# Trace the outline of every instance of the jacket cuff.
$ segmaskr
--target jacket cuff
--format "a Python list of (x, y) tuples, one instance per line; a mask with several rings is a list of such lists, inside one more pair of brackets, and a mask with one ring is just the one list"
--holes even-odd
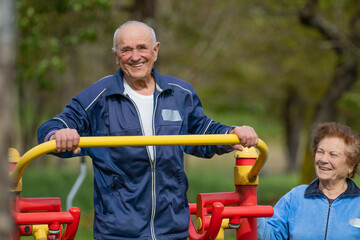
[(46, 136), (45, 135), (44, 142), (45, 142), (49, 141), (51, 136), (55, 134), (58, 130), (61, 130), (59, 129), (51, 129)]
[(238, 126), (232, 126), (224, 129), (227, 131), (222, 130), (225, 132), (221, 134), (229, 134), (230, 131), (237, 127)]

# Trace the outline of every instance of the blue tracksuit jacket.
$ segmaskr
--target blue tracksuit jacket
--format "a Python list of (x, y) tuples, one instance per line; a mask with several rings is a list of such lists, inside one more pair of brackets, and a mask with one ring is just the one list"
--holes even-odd
[[(186, 193), (188, 188), (187, 178), (184, 171), (183, 152), (201, 157), (211, 157), (215, 154), (221, 154), (232, 150), (230, 146), (155, 146), (155, 162), (151, 161), (146, 147), (128, 147), (96, 148), (82, 149), (81, 155), (88, 155), (93, 159), (94, 177), (94, 206), (95, 210), (94, 229), (94, 238), (99, 239), (177, 239), (187, 237), (190, 218)], [(39, 143), (43, 142), (51, 131), (63, 128), (69, 128), (76, 129), (81, 136), (122, 136), (143, 135), (143, 129), (140, 122), (138, 109), (124, 91), (122, 73), (121, 69), (113, 75), (103, 78), (73, 98), (62, 113), (42, 124), (38, 130), (38, 139)], [(206, 134), (222, 134), (227, 132), (231, 127), (215, 122), (204, 114), (198, 95), (188, 83), (174, 77), (162, 75), (153, 69), (156, 85), (154, 97), (153, 132), (157, 135)], [(73, 153), (65, 152), (61, 157), (71, 157)]]
[(258, 218), (258, 239), (263, 240), (324, 240), (360, 240), (360, 228), (353, 227), (349, 223), (351, 218), (360, 218), (360, 190), (351, 179), (347, 179), (348, 185), (348, 189), (331, 203), (328, 199), (319, 189), (319, 180), (315, 179), (310, 185), (302, 185), (295, 188), (281, 198), (274, 208), (274, 215), (269, 218)]

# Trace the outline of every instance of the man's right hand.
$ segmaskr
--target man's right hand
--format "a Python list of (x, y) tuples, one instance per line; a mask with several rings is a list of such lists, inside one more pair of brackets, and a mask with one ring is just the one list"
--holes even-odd
[(79, 144), (80, 136), (77, 131), (78, 130), (66, 128), (68, 129), (62, 129), (55, 132), (50, 138), (50, 140), (56, 139), (56, 152), (58, 153), (68, 151), (73, 151), (75, 155), (76, 154), (79, 154), (81, 150), (78, 146)]

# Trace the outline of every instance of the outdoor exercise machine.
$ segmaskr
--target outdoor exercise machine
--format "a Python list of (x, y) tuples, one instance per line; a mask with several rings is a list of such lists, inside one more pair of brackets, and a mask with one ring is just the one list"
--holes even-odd
[[(60, 239), (69, 240), (74, 239), (78, 228), (80, 217), (80, 209), (76, 207), (72, 207), (66, 212), (62, 212), (62, 204), (61, 199), (57, 197), (47, 198), (21, 198), (22, 184), (22, 177), (23, 171), (19, 176), (17, 170), (21, 164), (26, 164), (21, 167), (24, 171), (26, 167), (36, 156), (32, 156), (35, 148), (33, 148), (26, 153), (22, 158), (15, 149), (9, 149), (10, 179), (10, 206), (15, 227), (14, 231), (10, 234), (10, 240), (18, 240), (22, 236), (34, 236), (36, 240), (55, 240)], [(63, 231), (63, 225), (67, 225), (65, 231)], [(19, 180), (15, 180), (17, 175)], [(42, 148), (40, 146), (40, 153)]]
[(258, 175), (266, 160), (268, 155), (268, 150), (265, 143), (260, 140), (257, 146), (259, 153), (253, 148), (246, 148), (242, 151), (235, 151), (235, 157), (234, 178), (235, 192), (203, 193), (198, 194), (196, 204), (190, 204), (190, 215), (196, 215), (197, 230), (190, 220), (189, 237), (192, 240), (215, 239), (220, 240), (224, 239), (224, 229), (232, 229), (236, 230), (236, 240), (257, 240), (257, 217), (268, 217), (273, 215), (274, 211), (272, 206), (261, 206), (257, 205), (257, 192), (256, 188), (259, 181)]
[[(203, 193), (198, 195), (196, 204), (190, 204), (190, 213), (196, 216), (197, 227), (190, 221), (189, 231), (191, 240), (210, 239), (224, 239), (224, 229), (236, 229), (238, 240), (242, 239), (255, 240), (257, 236), (256, 231), (256, 218), (270, 216), (274, 213), (272, 206), (257, 206), (256, 188), (258, 181), (258, 175), (268, 156), (268, 150), (266, 145), (260, 138), (257, 146), (258, 152), (253, 148), (235, 152), (236, 162), (234, 169), (234, 180), (236, 191), (228, 193)], [(62, 212), (61, 198), (21, 198), (22, 184), (22, 176), (28, 165), (36, 158), (42, 155), (56, 150), (56, 144), (53, 140), (41, 144), (31, 149), (22, 156), (12, 148), (9, 153), (11, 193), (11, 210), (16, 227), (11, 236), (11, 240), (16, 240), (25, 235), (32, 235), (37, 240), (61, 239), (66, 240), (74, 239), (78, 228), (80, 217), (80, 208), (72, 207), (66, 212)], [(181, 135), (139, 136), (81, 137), (79, 147), (112, 147), (158, 145), (215, 145), (236, 144), (240, 143), (238, 137), (233, 134), (222, 134), (218, 135)]]

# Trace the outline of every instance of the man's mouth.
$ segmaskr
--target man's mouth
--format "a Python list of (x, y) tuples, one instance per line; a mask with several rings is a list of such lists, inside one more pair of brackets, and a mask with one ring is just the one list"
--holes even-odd
[(136, 64), (131, 64), (132, 67), (139, 67), (143, 65), (143, 63), (140, 63)]

